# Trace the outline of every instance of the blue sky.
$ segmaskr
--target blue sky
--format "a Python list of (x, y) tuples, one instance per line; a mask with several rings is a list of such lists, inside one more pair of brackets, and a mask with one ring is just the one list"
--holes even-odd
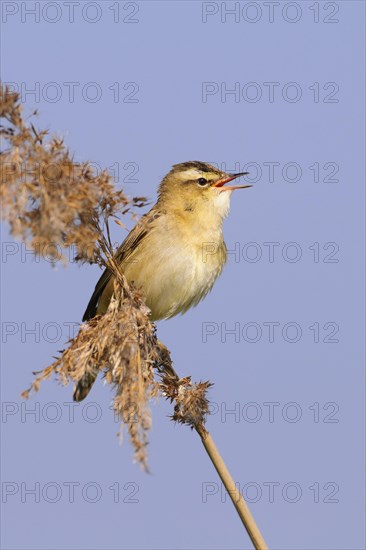
[[(115, 172), (128, 195), (147, 195), (154, 202), (157, 185), (173, 163), (189, 160), (213, 161), (229, 171), (250, 170), (253, 189), (235, 194), (224, 232), (230, 254), (227, 267), (206, 301), (183, 316), (158, 324), (158, 336), (171, 350), (178, 373), (215, 382), (210, 392), (213, 413), (207, 425), (271, 549), (364, 549), (363, 527), (364, 507), (364, 353), (364, 234), (364, 79), (364, 4), (360, 2), (282, 2), (273, 6), (260, 2), (82, 2), (71, 5), (64, 2), (2, 2), (2, 78), (20, 92), (26, 115), (38, 108), (37, 126), (62, 136), (78, 160), (90, 160)], [(119, 447), (116, 423), (110, 410), (111, 392), (99, 380), (87, 400), (73, 409), (71, 388), (48, 382), (25, 404), (19, 396), (32, 379), (32, 371), (45, 367), (69, 337), (69, 329), (79, 322), (99, 274), (97, 267), (71, 265), (54, 269), (45, 261), (38, 262), (19, 244), (15, 246), (4, 225), (2, 233), (2, 543), (6, 549), (128, 549), (183, 548), (187, 549), (252, 548), (250, 543), (196, 434), (169, 421), (170, 406), (162, 401), (152, 404), (153, 423), (149, 448), (151, 475), (144, 474), (132, 461), (132, 450), (126, 438)], [(116, 241), (125, 237), (118, 228)]]

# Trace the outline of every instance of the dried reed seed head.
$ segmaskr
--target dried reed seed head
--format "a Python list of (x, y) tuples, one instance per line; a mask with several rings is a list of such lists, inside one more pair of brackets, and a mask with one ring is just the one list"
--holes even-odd
[(120, 284), (115, 290), (115, 295), (106, 314), (95, 318), (82, 325), (76, 337), (70, 341), (68, 346), (57, 360), (37, 376), (30, 389), (23, 393), (26, 398), (31, 389), (38, 390), (41, 381), (50, 377), (52, 371), (62, 383), (66, 384), (71, 380), (75, 382), (86, 376), (94, 379), (98, 371), (103, 373), (107, 382), (113, 386), (115, 395), (114, 400), (114, 408), (121, 420), (127, 427), (135, 452), (135, 458), (146, 470), (147, 466), (147, 455), (148, 431), (151, 426), (151, 416), (149, 406), (149, 400), (158, 393), (154, 379), (154, 368), (157, 341), (154, 326), (148, 321), (148, 308), (141, 306), (141, 296), (132, 289), (128, 293)]
[[(37, 374), (30, 388), (21, 394), (27, 399), (31, 390), (38, 391), (41, 381), (55, 374), (62, 384), (83, 379), (90, 384), (100, 371), (115, 390), (114, 409), (127, 427), (135, 452), (135, 459), (147, 470), (147, 435), (152, 423), (148, 400), (160, 394), (176, 403), (172, 420), (197, 427), (203, 426), (208, 411), (207, 390), (211, 384), (207, 382), (192, 384), (190, 378), (179, 379), (173, 367), (169, 351), (157, 338), (155, 327), (149, 320), (149, 313), (140, 291), (129, 287), (113, 258), (114, 253), (109, 236), (109, 220), (129, 212), (132, 206), (140, 207), (147, 203), (143, 196), (129, 200), (122, 191), (116, 190), (107, 171), (96, 176), (89, 165), (75, 163), (61, 139), (48, 139), (47, 131), (37, 131), (33, 125), (24, 123), (18, 95), (0, 86), (0, 116), (7, 122), (0, 130), (8, 146), (1, 154), (0, 176), (1, 180), (2, 216), (9, 224), (12, 235), (20, 238), (34, 249), (35, 253), (42, 256), (45, 249), (50, 256), (50, 244), (57, 251), (75, 245), (77, 250), (77, 260), (95, 262), (108, 267), (117, 281), (114, 296), (105, 315), (96, 317), (81, 326), (77, 336), (70, 341), (68, 346), (52, 364)], [(159, 381), (154, 380), (154, 369), (158, 373)]]
[(203, 426), (205, 424), (207, 415), (209, 412), (209, 403), (206, 396), (208, 390), (212, 385), (209, 381), (192, 384), (190, 377), (181, 379), (178, 383), (178, 393), (175, 398), (176, 404), (174, 408), (174, 414), (172, 415), (172, 419), (180, 423), (189, 425), (191, 428)]
[(18, 102), (19, 95), (1, 87), (0, 92), (0, 117), (5, 120), (0, 131), (8, 148), (1, 153), (1, 166), (0, 170), (1, 184), (2, 216), (9, 224), (12, 235), (21, 238), (40, 255), (46, 250), (48, 258), (50, 254), (49, 244), (63, 248), (75, 246), (77, 251), (77, 259), (81, 261), (98, 262), (98, 241), (101, 232), (98, 224), (104, 220), (130, 211), (131, 207), (141, 207), (147, 202), (143, 197), (129, 198), (120, 190), (116, 189), (107, 171), (96, 174), (88, 163), (75, 163), (62, 139), (56, 138), (48, 138), (46, 131), (38, 132), (31, 123), (26, 125), (22, 117), (22, 109)]

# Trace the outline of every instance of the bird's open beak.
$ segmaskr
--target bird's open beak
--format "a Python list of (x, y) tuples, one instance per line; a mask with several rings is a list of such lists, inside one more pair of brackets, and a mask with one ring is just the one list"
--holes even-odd
[(219, 180), (215, 183), (214, 182), (213, 187), (218, 188), (220, 188), (220, 191), (232, 191), (238, 189), (242, 189), (252, 187), (252, 185), (247, 185), (229, 186), (225, 186), (225, 184), (241, 176), (247, 175), (250, 173), (248, 172), (242, 172), (244, 173), (239, 173), (233, 174), (228, 177), (225, 177)]

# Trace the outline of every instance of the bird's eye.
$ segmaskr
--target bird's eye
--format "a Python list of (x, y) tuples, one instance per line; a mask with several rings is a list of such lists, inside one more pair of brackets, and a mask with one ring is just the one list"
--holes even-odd
[(204, 178), (199, 178), (197, 181), (200, 186), (203, 186), (207, 184), (207, 180)]

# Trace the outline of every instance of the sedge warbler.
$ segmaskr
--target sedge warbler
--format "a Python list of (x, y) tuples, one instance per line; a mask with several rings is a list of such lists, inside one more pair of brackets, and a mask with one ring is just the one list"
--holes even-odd
[[(115, 259), (122, 269), (127, 281), (142, 289), (145, 302), (151, 312), (150, 321), (166, 319), (186, 311), (200, 302), (212, 288), (215, 281), (222, 271), (226, 261), (227, 253), (222, 231), (223, 221), (229, 211), (231, 194), (234, 190), (252, 187), (248, 185), (224, 185), (248, 172), (228, 174), (207, 163), (196, 161), (189, 161), (174, 165), (172, 169), (163, 179), (158, 190), (158, 200), (148, 213), (144, 215), (128, 235), (116, 252)], [(106, 313), (113, 294), (114, 278), (110, 270), (106, 269), (98, 281), (83, 317), (83, 321), (91, 320), (95, 315)], [(86, 384), (81, 379), (75, 388), (74, 399), (79, 401), (85, 398), (91, 387), (90, 383)]]

